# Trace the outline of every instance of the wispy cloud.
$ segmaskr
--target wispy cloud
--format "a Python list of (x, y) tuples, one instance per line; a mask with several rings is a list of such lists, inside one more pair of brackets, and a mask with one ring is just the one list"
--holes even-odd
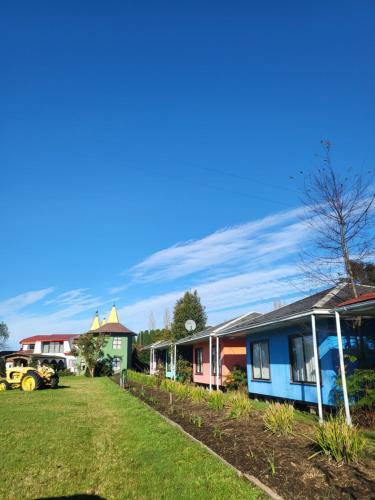
[[(0, 318), (5, 317), (15, 339), (39, 332), (49, 333), (66, 332), (79, 333), (87, 330), (93, 313), (98, 308), (107, 308), (109, 303), (113, 301), (113, 294), (126, 290), (126, 295), (116, 298), (117, 305), (128, 304), (119, 308), (120, 319), (134, 331), (147, 328), (149, 315), (152, 311), (161, 327), (163, 323), (163, 315), (166, 308), (172, 310), (177, 299), (188, 289), (197, 289), (207, 310), (209, 323), (214, 324), (252, 310), (263, 312), (272, 308), (274, 301), (281, 299), (288, 301), (294, 300), (310, 292), (310, 284), (305, 282), (295, 261), (301, 245), (306, 240), (306, 229), (300, 218), (304, 209), (297, 208), (243, 224), (225, 228), (208, 235), (202, 239), (183, 242), (157, 252), (147, 257), (126, 272), (127, 281), (99, 295), (93, 294), (88, 288), (77, 288), (57, 294), (52, 287), (24, 293), (0, 303)], [(131, 297), (143, 297), (129, 304)]]
[(26, 292), (0, 302), (0, 316), (11, 314), (33, 304), (35, 304), (54, 291), (54, 287), (50, 287), (39, 290), (31, 291)]
[(148, 257), (132, 268), (130, 272), (134, 281), (140, 283), (145, 283), (175, 280), (182, 277), (209, 270), (224, 264), (227, 269), (247, 262), (251, 259), (263, 257), (267, 258), (267, 254), (273, 251), (273, 259), (280, 259), (287, 253), (293, 251), (303, 236), (303, 228), (298, 219), (303, 210), (299, 208), (287, 212), (283, 212), (255, 221), (223, 229), (199, 240), (187, 241), (157, 252)]

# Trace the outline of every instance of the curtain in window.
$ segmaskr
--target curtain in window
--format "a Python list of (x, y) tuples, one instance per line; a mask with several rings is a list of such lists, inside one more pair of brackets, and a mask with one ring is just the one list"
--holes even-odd
[(268, 379), (270, 378), (269, 357), (268, 346), (268, 342), (261, 342), (263, 343), (260, 343), (261, 365), (262, 379)]
[(253, 343), (253, 378), (256, 379), (260, 379), (262, 378), (261, 365), (261, 348), (259, 343), (255, 343), (254, 345)]
[(304, 364), (303, 341), (303, 337), (296, 337), (292, 339), (293, 366), (293, 380), (296, 382), (300, 382), (304, 381)]
[(311, 382), (316, 382), (315, 363), (314, 358), (313, 341), (312, 336), (305, 336), (304, 339), (305, 362), (306, 372), (306, 381)]

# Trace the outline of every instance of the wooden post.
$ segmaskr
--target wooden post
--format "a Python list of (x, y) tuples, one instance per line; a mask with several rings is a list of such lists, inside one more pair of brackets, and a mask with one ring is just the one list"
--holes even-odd
[(318, 347), (316, 329), (316, 325), (315, 316), (313, 313), (311, 316), (312, 333), (313, 341), (313, 347), (315, 366), (316, 379), (317, 399), (318, 404), (319, 422), (322, 423), (323, 421), (323, 411), (322, 404), (321, 389), (320, 374), (318, 354)]
[(212, 338), (210, 334), (209, 339), (209, 390), (211, 393), (212, 389)]
[(219, 337), (216, 337), (216, 389), (219, 390), (219, 361), (220, 357), (219, 344)]
[(344, 360), (342, 340), (341, 326), (339, 313), (336, 310), (335, 314), (336, 326), (338, 349), (339, 353), (340, 369), (341, 378), (344, 401), (344, 405), (346, 418), (346, 422), (350, 427), (352, 424), (348, 396), (347, 389), (345, 369)]
[(176, 380), (177, 363), (177, 347), (175, 343), (174, 346), (174, 370), (173, 379)]

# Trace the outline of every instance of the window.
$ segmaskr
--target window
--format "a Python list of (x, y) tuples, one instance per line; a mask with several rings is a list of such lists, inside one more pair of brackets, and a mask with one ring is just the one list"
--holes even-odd
[(119, 371), (121, 368), (121, 358), (117, 357), (114, 357), (112, 363), (112, 367), (114, 371)]
[(202, 348), (196, 348), (195, 351), (195, 370), (196, 374), (202, 374), (203, 372), (203, 353)]
[(252, 371), (253, 379), (264, 380), (270, 380), (270, 373), (269, 352), (269, 348), (268, 341), (262, 341), (251, 344), (252, 364)]
[(121, 349), (121, 345), (122, 341), (121, 337), (114, 337), (113, 340), (113, 349)]
[(292, 378), (293, 382), (299, 382), (316, 383), (316, 377), (314, 361), (313, 340), (311, 335), (298, 335), (300, 336), (290, 337), (290, 346), (291, 366)]
[[(216, 350), (216, 346), (212, 346), (211, 366), (212, 368), (212, 375), (216, 375), (217, 371), (217, 365)], [(219, 357), (219, 376), (221, 373), (221, 360)]]
[(42, 352), (45, 353), (63, 353), (64, 351), (64, 343), (62, 342), (43, 342), (42, 347)]

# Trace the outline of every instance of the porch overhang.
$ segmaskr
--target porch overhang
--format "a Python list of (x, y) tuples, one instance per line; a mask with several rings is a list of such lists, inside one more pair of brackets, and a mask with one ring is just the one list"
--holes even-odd
[(251, 335), (251, 333), (255, 333), (266, 330), (279, 324), (284, 325), (292, 324), (299, 320), (304, 318), (309, 319), (312, 315), (319, 316), (334, 317), (334, 311), (330, 309), (313, 309), (300, 313), (279, 318), (272, 321), (247, 326), (246, 329), (236, 330), (235, 329), (225, 332), (217, 333), (217, 337), (224, 337), (233, 338)]

